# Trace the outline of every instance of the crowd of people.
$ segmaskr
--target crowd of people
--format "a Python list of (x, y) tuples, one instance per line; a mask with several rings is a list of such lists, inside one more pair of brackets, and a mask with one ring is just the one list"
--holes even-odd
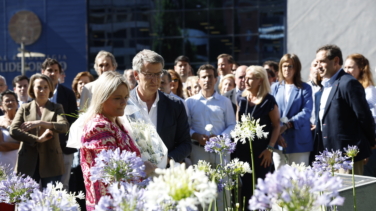
[[(99, 77), (95, 81), (93, 75), (86, 71), (78, 73), (74, 79), (71, 88), (62, 85), (65, 75), (58, 61), (48, 58), (43, 62), (41, 72), (30, 77), (18, 76), (13, 79), (13, 91), (7, 89), (5, 77), (0, 76), (0, 105), (2, 113), (0, 117), (0, 162), (11, 165), (16, 171), (34, 178), (44, 188), (48, 182), (62, 181), (65, 189), (71, 191), (86, 190), (86, 202), (80, 201), (82, 209), (93, 210), (102, 195), (106, 195), (106, 184), (90, 181), (90, 167), (94, 165), (94, 159), (100, 150), (118, 148), (140, 154), (140, 150), (118, 118), (123, 116), (128, 98), (136, 99), (138, 105), (148, 116), (168, 150), (168, 158), (191, 165), (197, 164), (199, 160), (205, 160), (216, 166), (219, 161), (218, 156), (204, 150), (205, 143), (213, 136), (228, 136), (244, 113), (259, 120), (268, 136), (262, 139), (256, 139), (245, 144), (238, 143), (235, 152), (225, 157), (228, 162), (235, 157), (246, 162), (251, 162), (249, 144), (253, 145), (254, 153), (255, 173), (257, 178), (264, 178), (267, 173), (279, 168), (285, 164), (300, 163), (311, 165), (315, 155), (324, 150), (341, 150), (349, 145), (357, 145), (360, 151), (355, 158), (355, 173), (361, 175), (376, 176), (376, 160), (375, 141), (376, 93), (369, 61), (361, 54), (348, 55), (344, 63), (340, 47), (333, 45), (324, 45), (312, 54), (313, 60), (311, 64), (309, 78), (305, 83), (301, 76), (302, 67), (298, 56), (290, 53), (283, 55), (279, 62), (267, 61), (261, 66), (249, 66), (237, 64), (230, 54), (222, 54), (217, 57), (217, 68), (209, 64), (202, 64), (196, 72), (192, 67), (187, 56), (177, 56), (172, 69), (165, 69), (165, 62), (162, 56), (152, 50), (142, 50), (135, 55), (132, 62), (132, 69), (124, 70), (123, 76), (118, 73), (116, 60), (112, 53), (100, 50), (95, 59), (94, 69)], [(79, 112), (87, 112), (81, 150), (66, 147), (68, 137), (67, 132)], [(241, 196), (249, 200), (252, 194), (252, 176), (246, 173), (242, 178)], [(157, 167), (153, 164), (145, 160), (145, 172), (150, 175)], [(205, 129), (208, 124), (213, 126), (210, 131)], [(220, 194), (217, 200), (224, 201)], [(216, 203), (220, 206), (224, 203)]]

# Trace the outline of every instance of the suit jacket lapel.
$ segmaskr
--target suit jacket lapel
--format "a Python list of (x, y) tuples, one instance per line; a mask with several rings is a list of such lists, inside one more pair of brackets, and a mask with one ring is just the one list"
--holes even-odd
[(54, 114), (53, 108), (53, 104), (49, 101), (47, 101), (45, 108), (43, 111), (41, 118), (41, 120), (48, 121), (49, 123), (52, 119)]
[(324, 112), (323, 117), (324, 118), (328, 110), (328, 108), (329, 108), (333, 98), (338, 89), (339, 80), (337, 80), (333, 83), (332, 88), (326, 102), (325, 108)]
[(284, 116), (288, 116), (287, 115), (294, 101), (295, 98), (296, 100), (296, 96), (299, 92), (299, 89), (294, 85), (292, 88), (290, 96), (286, 107)]
[(236, 104), (237, 104), (237, 100), (236, 97), (237, 99), (237, 94), (236, 89), (233, 89), (232, 91), (231, 98), (233, 103)]
[(166, 99), (167, 98), (162, 92), (158, 91), (159, 96), (159, 100), (157, 106), (157, 131), (159, 135), (161, 131), (162, 131), (164, 118), (167, 112)]
[(284, 117), (286, 112), (285, 110), (285, 106), (284, 93), (285, 86), (283, 81), (282, 84), (278, 84), (277, 86), (278, 86), (277, 92), (280, 92), (279, 96), (276, 92), (276, 99), (277, 97), (276, 101), (280, 103), (278, 104), (279, 110), (281, 117)]

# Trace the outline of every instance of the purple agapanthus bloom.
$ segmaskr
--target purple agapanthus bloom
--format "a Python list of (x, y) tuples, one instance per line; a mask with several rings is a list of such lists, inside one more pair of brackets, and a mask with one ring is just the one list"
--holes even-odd
[(359, 149), (356, 145), (352, 146), (349, 145), (348, 148), (344, 148), (345, 153), (348, 157), (352, 157), (353, 158), (359, 153)]
[(0, 181), (0, 201), (6, 203), (12, 204), (13, 203), (18, 203), (29, 200), (30, 196), (30, 195), (34, 190), (39, 188), (39, 184), (34, 180), (31, 177), (18, 174), (14, 172), (10, 173), (5, 180)]
[(320, 155), (316, 155), (315, 160), (312, 165), (314, 170), (318, 172), (329, 172), (333, 173), (336, 169), (337, 170), (341, 169), (348, 170), (352, 169), (352, 163), (349, 159), (349, 157), (343, 156), (341, 151), (340, 150), (332, 151), (325, 150), (322, 152), (320, 152)]
[(226, 153), (231, 153), (235, 150), (236, 144), (237, 143), (232, 142), (231, 138), (227, 135), (222, 136), (218, 136), (210, 138), (206, 143), (205, 147), (205, 151), (213, 153), (223, 153), (228, 152)]
[(64, 190), (62, 183), (58, 183), (55, 185), (49, 183), (46, 188), (41, 191), (37, 189), (30, 195), (31, 199), (24, 202), (20, 203), (18, 207), (19, 211), (29, 211), (36, 210), (47, 211), (51, 210), (72, 211), (79, 211), (80, 207), (76, 200), (76, 198), (84, 199), (84, 196), (82, 192), (79, 195), (69, 194)]
[(108, 210), (117, 211), (129, 210), (138, 211), (142, 211), (146, 209), (145, 206), (144, 189), (139, 187), (139, 186), (134, 184), (121, 182), (122, 183), (115, 183), (108, 188), (109, 192), (112, 197), (108, 196), (101, 197), (101, 198), (98, 204), (95, 208), (96, 211), (110, 211)]
[(108, 184), (115, 182), (123, 181), (138, 182), (146, 176), (144, 170), (145, 168), (144, 163), (141, 158), (136, 155), (137, 154), (133, 152), (123, 151), (121, 153), (119, 147), (115, 150), (102, 150), (95, 159), (95, 164), (90, 170), (91, 175), (90, 180), (94, 182), (97, 181), (101, 181)]
[(294, 167), (285, 165), (283, 166), (272, 174), (267, 174), (265, 180), (259, 179), (258, 180), (257, 186), (253, 196), (249, 201), (249, 209), (253, 210), (264, 209), (269, 209), (274, 205), (278, 205), (287, 210), (294, 210), (298, 211), (309, 210), (315, 210), (321, 205), (325, 206), (342, 205), (344, 200), (341, 196), (340, 198), (338, 191), (342, 187), (342, 182), (340, 178), (331, 176), (329, 172), (325, 172), (321, 175), (311, 169), (307, 169), (302, 171)]

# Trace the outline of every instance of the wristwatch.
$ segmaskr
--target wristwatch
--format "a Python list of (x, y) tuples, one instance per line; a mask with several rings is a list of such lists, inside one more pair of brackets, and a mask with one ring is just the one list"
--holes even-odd
[(269, 145), (268, 145), (266, 149), (270, 151), (272, 153), (274, 150), (274, 148)]

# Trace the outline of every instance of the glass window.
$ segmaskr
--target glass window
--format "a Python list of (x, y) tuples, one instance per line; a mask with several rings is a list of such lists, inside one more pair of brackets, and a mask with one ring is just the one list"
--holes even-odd
[(232, 34), (234, 33), (233, 29), (234, 23), (233, 14), (233, 10), (231, 9), (226, 9), (224, 10), (210, 10), (209, 13), (209, 23), (208, 27), (210, 36), (211, 35), (225, 35)]
[(259, 21), (259, 13), (257, 7), (247, 7), (243, 8), (239, 8), (235, 10), (234, 24), (235, 28), (235, 34), (241, 34), (245, 35), (252, 34), (256, 34), (258, 33)]
[(208, 0), (186, 0), (184, 1), (185, 3), (185, 9), (203, 9), (207, 8), (208, 4)]
[(195, 11), (185, 11), (184, 16), (185, 14), (184, 21), (185, 19), (184, 25), (185, 29), (185, 33), (189, 33), (184, 35), (186, 36), (196, 36), (194, 37), (201, 36), (207, 36), (208, 31), (210, 27), (209, 24), (208, 15), (208, 11), (206, 10), (199, 10)]
[(212, 8), (218, 8), (233, 7), (234, 3), (234, 0), (209, 0), (209, 6), (207, 7)]
[(259, 39), (257, 35), (251, 36), (252, 35), (248, 36), (238, 36), (234, 38), (234, 42), (235, 44), (233, 50), (233, 54), (235, 61), (239, 63), (239, 64), (243, 64), (247, 62), (251, 62), (252, 63), (257, 64), (259, 60), (259, 49), (258, 45)]
[(152, 47), (151, 49), (155, 51), (161, 55), (164, 58), (166, 65), (164, 66), (169, 67), (172, 63), (172, 67), (175, 60), (177, 56), (182, 55), (184, 54), (183, 47), (183, 39), (181, 38), (174, 39), (154, 38), (152, 41)]
[(233, 52), (234, 44), (232, 36), (222, 36), (224, 37), (216, 38), (210, 38), (210, 47), (209, 45), (210, 52), (210, 56), (209, 61), (214, 64), (217, 64), (217, 58), (220, 54), (224, 53), (228, 54), (233, 55)]

